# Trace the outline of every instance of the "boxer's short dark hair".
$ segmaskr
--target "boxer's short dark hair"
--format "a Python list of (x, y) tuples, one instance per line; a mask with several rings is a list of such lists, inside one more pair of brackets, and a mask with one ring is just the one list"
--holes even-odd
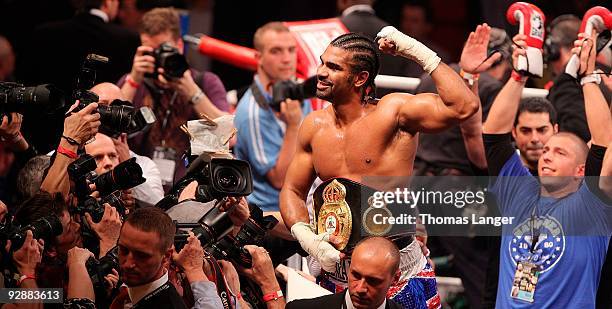
[(380, 69), (380, 58), (378, 50), (378, 45), (370, 39), (358, 33), (348, 33), (337, 37), (329, 45), (349, 51), (353, 53), (352, 60), (350, 64), (352, 74), (356, 74), (362, 71), (366, 71), (370, 74), (364, 86), (364, 90), (362, 93), (362, 101), (369, 93), (365, 93), (365, 91), (369, 86), (371, 89), (370, 94), (375, 91), (375, 87), (374, 80)]

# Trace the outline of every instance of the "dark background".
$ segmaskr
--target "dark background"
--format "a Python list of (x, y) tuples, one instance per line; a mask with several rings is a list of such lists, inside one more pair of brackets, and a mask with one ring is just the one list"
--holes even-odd
[[(218, 0), (212, 5), (214, 17), (212, 36), (229, 42), (251, 47), (253, 34), (257, 27), (274, 20), (287, 21), (308, 20), (334, 17), (338, 15), (334, 0), (270, 0), (254, 1)], [(431, 35), (432, 40), (447, 50), (454, 59), (458, 58), (463, 43), (469, 32), (478, 23), (487, 22), (491, 25), (506, 29), (511, 34), (516, 33), (516, 27), (508, 25), (504, 17), (506, 9), (513, 1), (502, 0), (430, 0), (433, 11), (433, 31)], [(68, 19), (74, 15), (75, 11), (70, 0), (0, 0), (0, 34), (6, 36), (13, 45), (17, 56), (16, 80), (24, 79), (19, 69), (24, 60), (20, 56), (23, 52), (23, 47), (27, 41), (36, 42), (36, 38), (30, 35), (35, 26), (51, 21)], [(532, 1), (547, 14), (547, 24), (557, 15), (571, 13), (582, 16), (587, 9), (597, 5), (606, 5), (608, 1), (594, 0)], [(212, 62), (212, 70), (220, 76), (228, 89), (233, 89), (249, 84), (252, 77), (251, 73), (217, 62)], [(378, 0), (374, 5), (378, 16), (397, 26), (402, 0)], [(176, 7), (187, 9), (199, 1), (171, 0), (137, 0), (136, 5), (143, 10), (154, 6), (171, 4)], [(39, 46), (38, 56), (45, 57), (45, 50), (61, 48), (63, 46)]]

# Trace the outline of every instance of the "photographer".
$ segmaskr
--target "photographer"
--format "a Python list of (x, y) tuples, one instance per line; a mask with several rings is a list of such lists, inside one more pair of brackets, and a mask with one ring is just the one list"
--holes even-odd
[[(173, 249), (175, 226), (171, 218), (160, 209), (153, 207), (139, 208), (130, 214), (122, 227), (118, 245), (118, 254), (120, 267), (121, 279), (127, 286), (127, 293), (134, 308), (150, 308), (154, 306), (162, 308), (187, 308), (175, 287), (168, 281), (168, 269), (164, 266), (169, 264), (173, 255), (178, 265), (184, 269), (190, 283), (205, 282), (205, 276), (197, 270), (199, 262), (201, 267), (203, 252), (200, 256), (201, 246), (195, 241), (195, 237), (191, 237), (186, 250), (176, 254)], [(207, 284), (199, 285), (193, 290), (203, 292), (205, 296), (195, 295), (196, 303), (201, 299), (204, 303), (211, 299)], [(126, 300), (125, 295), (120, 293), (111, 306), (123, 306)]]
[[(98, 133), (95, 140), (85, 146), (85, 151), (96, 159), (97, 166), (96, 173), (100, 174), (111, 170), (119, 164), (131, 158), (136, 158), (136, 163), (143, 169), (143, 176), (147, 181), (129, 190), (125, 190), (121, 198), (128, 197), (132, 197), (124, 201), (131, 205), (134, 205), (134, 199), (142, 202), (146, 205), (153, 205), (163, 198), (164, 193), (159, 171), (156, 165), (150, 158), (136, 154), (128, 146), (126, 134), (122, 134), (115, 139), (101, 133)], [(99, 96), (99, 104), (107, 105), (117, 99), (123, 100), (123, 96), (120, 89), (116, 85), (109, 83), (99, 83), (90, 90)]]
[(292, 161), (297, 143), (297, 132), (303, 118), (313, 110), (309, 100), (302, 102), (288, 99), (281, 103), (280, 112), (276, 112), (271, 106), (272, 96), (272, 85), (278, 81), (291, 80), (295, 78), (297, 58), (295, 41), (288, 28), (279, 22), (270, 22), (259, 28), (254, 35), (254, 42), (258, 63), (258, 69), (251, 86), (240, 100), (236, 112), (235, 125), (238, 131), (235, 149), (236, 156), (240, 159), (249, 161), (253, 170), (255, 191), (247, 197), (248, 201), (257, 205), (264, 211), (279, 212), (279, 193), (284, 181), (289, 164)]
[[(62, 195), (58, 193), (52, 195), (45, 192), (40, 192), (27, 200), (16, 210), (14, 222), (22, 226), (28, 225), (44, 217), (48, 218), (55, 216), (59, 219), (62, 229), (58, 235), (44, 235), (49, 239), (45, 243), (42, 262), (36, 274), (36, 278), (41, 287), (51, 287), (60, 288), (64, 287), (63, 276), (68, 251), (76, 246), (82, 247), (81, 224), (73, 218)], [(107, 205), (101, 222), (93, 223), (88, 215), (85, 215), (92, 229), (96, 234), (100, 242), (100, 256), (105, 255), (108, 250), (116, 245), (120, 223), (118, 217), (113, 213), (114, 209)]]
[[(156, 55), (165, 59), (172, 56), (174, 61), (182, 57), (184, 43), (180, 36), (180, 23), (177, 11), (171, 8), (156, 8), (143, 15), (141, 26), (140, 36), (143, 45), (137, 48), (131, 72), (123, 77), (118, 83), (126, 99), (133, 102), (135, 107), (150, 106), (158, 120), (145, 135), (134, 138), (131, 142), (133, 148), (137, 153), (151, 157), (174, 161), (175, 166), (166, 170), (161, 170), (163, 178), (169, 183), (175, 174), (178, 180), (183, 173), (180, 157), (189, 146), (189, 139), (178, 127), (187, 121), (202, 118), (202, 114), (214, 119), (225, 114), (229, 107), (226, 100), (226, 91), (218, 76), (210, 72), (199, 72), (185, 67), (181, 76), (171, 78), (168, 73), (179, 73), (177, 68), (160, 67), (163, 63), (156, 62)], [(164, 55), (158, 55), (162, 47)]]
[[(101, 123), (99, 114), (95, 111), (98, 105), (97, 103), (92, 103), (75, 113), (71, 113), (64, 121), (64, 128), (55, 158), (50, 167), (48, 172), (41, 185), (41, 189), (50, 193), (59, 192), (67, 198), (70, 190), (70, 183), (68, 178), (67, 169), (68, 165), (78, 158), (77, 153), (78, 149), (93, 137), (95, 136)], [(71, 108), (72, 111), (78, 104), (74, 104)]]
[[(37, 240), (33, 238), (32, 231), (28, 230), (26, 233), (26, 237), (23, 246), (12, 253), (12, 261), (16, 268), (20, 276), (17, 285), (20, 288), (38, 288), (35, 272), (38, 265), (41, 261), (44, 244), (44, 240)], [(0, 307), (3, 309), (28, 309), (43, 308), (43, 303), (30, 303), (28, 304), (6, 304)], [(9, 239), (5, 248), (5, 252), (8, 252), (11, 246), (11, 243)]]

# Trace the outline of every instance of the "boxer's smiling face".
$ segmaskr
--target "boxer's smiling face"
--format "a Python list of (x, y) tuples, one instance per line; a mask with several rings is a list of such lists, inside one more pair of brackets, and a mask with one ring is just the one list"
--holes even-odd
[(321, 57), (321, 63), (318, 68), (317, 73), (317, 77), (318, 81), (317, 85), (316, 96), (321, 99), (334, 103), (335, 99), (340, 98), (344, 98), (352, 93), (353, 77), (350, 70), (350, 60), (351, 52), (334, 46), (329, 46)]

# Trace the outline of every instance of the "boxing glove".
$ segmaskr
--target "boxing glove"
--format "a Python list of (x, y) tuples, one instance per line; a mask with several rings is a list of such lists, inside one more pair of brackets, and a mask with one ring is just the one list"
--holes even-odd
[(542, 49), (545, 33), (544, 26), (545, 20), (545, 16), (541, 10), (536, 6), (532, 4), (524, 2), (516, 2), (509, 7), (506, 14), (507, 21), (513, 25), (519, 24), (519, 33), (527, 36), (526, 42), (528, 46), (526, 52), (527, 56), (519, 56), (516, 70), (526, 75), (530, 75), (542, 77), (543, 73), (543, 64)]
[[(612, 28), (612, 13), (606, 8), (601, 6), (597, 6), (588, 10), (583, 17), (579, 33), (585, 33), (586, 37), (590, 36), (593, 29), (598, 33)], [(580, 62), (578, 55), (573, 54), (571, 57), (567, 65), (566, 64), (565, 72), (577, 79), (577, 73), (579, 68)]]

